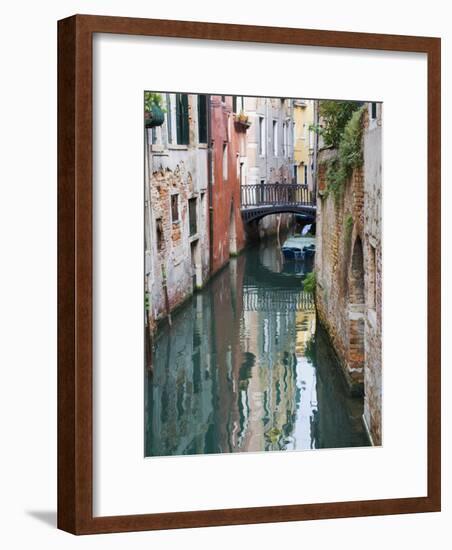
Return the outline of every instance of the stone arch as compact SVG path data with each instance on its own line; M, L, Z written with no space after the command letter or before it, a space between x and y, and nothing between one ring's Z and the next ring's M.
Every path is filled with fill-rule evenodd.
M354 390L360 393L364 390L364 369L365 347L365 294L364 271L364 258L362 241L359 235L357 235L353 246L349 272L349 294L348 298L349 304L348 348L348 363L349 373Z

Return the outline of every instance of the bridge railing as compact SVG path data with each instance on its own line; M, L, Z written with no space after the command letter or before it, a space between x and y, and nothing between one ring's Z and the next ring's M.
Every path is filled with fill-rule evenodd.
M311 312L315 311L315 304L313 294L303 291L295 291L272 290L268 291L256 290L247 287L243 297L243 306L245 311L275 311L279 312L300 311Z
M297 205L302 206L309 206L313 205L313 199L312 194L307 185L297 184L275 183L266 183L262 184L241 185L241 204L242 208L250 207L265 206Z

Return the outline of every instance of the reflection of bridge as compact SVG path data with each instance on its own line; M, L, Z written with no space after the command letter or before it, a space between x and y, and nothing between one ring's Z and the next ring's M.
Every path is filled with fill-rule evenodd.
M259 219L269 214L282 213L294 213L303 216L307 221L311 222L315 221L316 206L315 201L307 185L278 183L241 185L241 209L243 221L246 223Z
M300 311L315 312L315 307L313 294L300 290L295 291L293 290L269 288L254 288L245 286L243 294L243 306L245 311L277 311L283 313L289 311Z

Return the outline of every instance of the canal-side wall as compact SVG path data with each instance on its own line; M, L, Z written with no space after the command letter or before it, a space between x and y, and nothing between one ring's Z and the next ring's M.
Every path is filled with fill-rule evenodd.
M364 415L366 426L375 444L381 444L382 438L381 414L382 410L382 241L382 105L377 103L374 107L376 116L372 118L370 105L364 121L365 127L363 138L365 199L364 220L364 232L367 245L367 275L366 279L367 297L367 312L365 328L366 355L364 377L365 390Z
M180 143L180 133L176 125L176 119L182 116L177 114L176 104L181 94L163 94L162 105L165 110L165 123L154 130L147 130L145 164L145 286L147 294L148 323L152 331L157 321L165 317L193 293L195 287L202 287L209 277L209 236L208 187L208 158L207 143L199 143L198 112L198 95L188 95L187 108L182 114L186 120L188 135L187 143Z
M364 393L364 421L374 444L381 444L381 109L378 105L376 119L370 116L375 113L370 104L362 117L364 166L354 170L339 197L327 191L326 176L327 164L337 156L336 150L328 149L321 150L318 155L317 242L315 265L317 283L316 302L320 322L326 329L340 362L351 393L355 394Z

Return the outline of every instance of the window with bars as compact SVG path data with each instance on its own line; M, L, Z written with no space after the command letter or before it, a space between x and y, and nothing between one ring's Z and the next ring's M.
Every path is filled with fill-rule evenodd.
M207 125L208 115L207 111L208 105L207 96L202 94L198 95L198 135L199 143L206 144L208 140L207 131Z
M177 144L188 145L189 143L189 123L188 100L188 94L176 94L176 122Z

